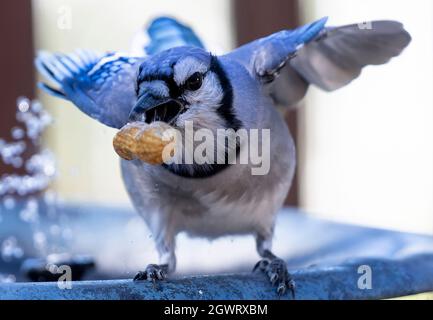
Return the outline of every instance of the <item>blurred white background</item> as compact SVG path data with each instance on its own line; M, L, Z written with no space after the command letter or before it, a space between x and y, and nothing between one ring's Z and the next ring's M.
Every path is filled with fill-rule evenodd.
M329 26L382 19L402 21L414 40L404 53L387 65L367 68L360 78L345 88L331 94L314 89L310 91L303 110L301 152L301 206L308 212L318 216L340 221L422 233L433 234L433 2L429 0L408 1L404 0L329 0L325 1L310 0L302 1L305 18L309 20L324 16L330 16Z

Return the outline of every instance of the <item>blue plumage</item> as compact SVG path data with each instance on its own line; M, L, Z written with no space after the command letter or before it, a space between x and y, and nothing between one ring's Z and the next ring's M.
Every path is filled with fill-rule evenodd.
M204 48L203 44L196 34L192 30L192 29L180 23L175 19L168 17L161 17L154 20L149 26L147 31L150 38L150 43L144 48L148 55L152 55L174 47L189 45L195 47Z
M129 114L136 100L135 85L137 69L146 57L135 57L124 54L109 53L101 54L88 50L79 50L69 55L41 52L35 61L36 69L57 87L53 87L45 83L39 83L38 87L51 95L72 101L83 112L110 127L121 128L128 120ZM203 48L201 42L191 29L168 17L161 17L154 20L147 31L151 41L145 49L148 55L153 55L179 45ZM159 71L164 72L161 64Z
M93 118L109 126L120 128L127 120L131 108L135 100L133 81L135 77L135 65L139 62L140 58L129 57L114 53L110 53L102 55L91 51L79 50L68 55L41 52L35 62L38 70L59 88L55 88L44 83L37 84L41 89L55 96L72 101L79 109ZM131 80L125 84L122 80Z
M296 46L304 44L309 42L315 38L325 27L326 24L328 20L328 17L324 17L315 22L302 26L292 31L288 31L290 32L290 38L292 39L294 46Z

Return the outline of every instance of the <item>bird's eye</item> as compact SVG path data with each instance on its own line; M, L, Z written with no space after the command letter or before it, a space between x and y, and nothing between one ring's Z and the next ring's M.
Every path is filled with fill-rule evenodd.
M195 91L199 89L201 87L203 79L203 75L201 73L197 72L196 72L193 74L186 80L185 85L186 89L191 91Z

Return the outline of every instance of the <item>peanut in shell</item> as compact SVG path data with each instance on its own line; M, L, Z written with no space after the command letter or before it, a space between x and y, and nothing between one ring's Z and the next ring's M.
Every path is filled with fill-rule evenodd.
M163 151L169 144L173 142L174 137L167 131L173 128L164 122L154 122L150 124L142 122L134 122L126 125L117 133L113 140L113 145L116 152L120 157L126 160L133 160L138 159L149 164L158 165L164 163L163 156ZM169 150L171 155L174 151L174 146L173 150Z

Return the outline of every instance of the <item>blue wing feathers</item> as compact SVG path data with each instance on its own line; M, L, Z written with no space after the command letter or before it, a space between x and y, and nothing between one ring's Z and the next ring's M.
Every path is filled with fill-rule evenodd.
M110 53L103 55L90 51L79 50L69 55L41 52L35 60L35 64L40 73L45 76L52 85L44 83L38 83L39 88L51 95L71 101L82 111L97 120L111 127L120 127L124 125L135 97L134 83L137 58L130 57L115 53Z
M62 99L67 99L64 93L43 83L39 83L37 84L39 88L51 95Z
M60 87L59 89L55 89L45 84L39 87L51 94L56 91L57 94L61 93L65 96L64 92L70 81L67 81L87 73L97 62L99 57L96 53L91 53L83 50L79 50L69 55L57 54L52 54L45 52L40 52L35 60L35 64L38 71L54 84Z
M202 48L204 48L203 44L196 34L194 33L192 29L180 23L175 19L168 17L161 17L152 21L147 30L150 38L150 42L145 49L148 55L152 55L171 48L179 46L192 46Z
M131 65L136 61L132 58L111 53L104 55L91 51L85 50L77 50L69 55L59 54L53 54L43 51L39 53L35 61L36 68L46 79L59 88L55 88L45 83L38 84L41 89L49 94L63 98L67 97L72 100L65 91L71 90L70 83L75 82L74 86L83 87L92 87L92 85L100 85L111 76L122 70L122 65L127 64ZM150 24L147 31L150 37L150 41L146 48L147 54L154 54L173 47L188 45L203 48L203 45L201 41L190 28L169 17L159 17Z
M51 95L71 101L83 112L108 126L120 128L128 119L129 112L136 100L135 83L138 68L144 58L140 57L136 58L115 53L110 53L103 55L90 51L78 50L68 55L43 52L39 53L35 61L36 68L47 80L51 84L43 83L38 84L39 88ZM147 31L151 40L146 47L147 54L152 55L173 47L182 46L191 46L203 48L203 44L190 28L169 17L161 17L154 20L150 25Z
M303 26L292 31L290 31L293 38L297 46L298 45L299 45L310 42L312 40L324 29L326 24L328 20L328 17L324 17L319 20L309 24Z

